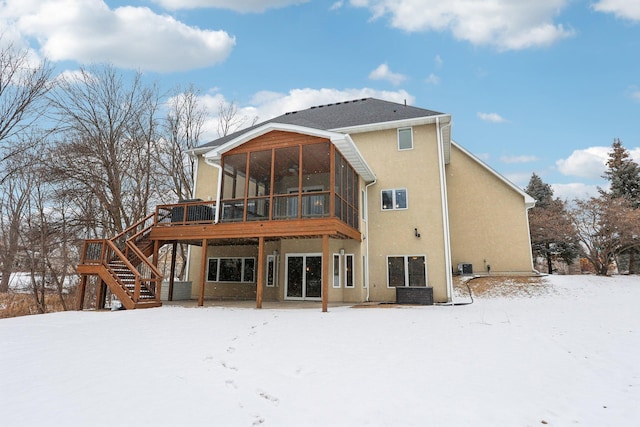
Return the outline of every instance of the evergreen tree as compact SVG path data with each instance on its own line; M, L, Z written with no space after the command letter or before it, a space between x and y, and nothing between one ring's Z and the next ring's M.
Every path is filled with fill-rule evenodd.
M544 207L548 206L553 199L553 191L550 185L543 182L541 178L537 174L533 173L530 180L528 185L524 191L536 200L536 207Z
M612 150L609 154L609 158L606 164L608 168L602 177L606 179L610 182L610 190L608 194L614 198L621 197L627 200L635 208L640 207L640 166L630 158L630 154L619 139L615 138L612 145Z
M624 198L634 210L640 208L640 166L630 158L630 153L622 144L621 139L615 138L612 144L612 150L609 154L609 158L607 162L607 169L602 177L606 179L610 182L610 189L608 193L602 192L612 198ZM615 255L623 264L628 263L628 270L630 274L635 274L638 270L636 264L637 264L639 241L638 245L629 248Z
M580 248L573 225L568 215L565 203L558 198L553 199L553 191L550 185L543 182L539 176L533 173L529 184L524 190L530 195L536 199L536 206L529 210L529 216L532 250L533 256L545 259L548 273L553 274L553 262L561 260L569 264L579 256Z

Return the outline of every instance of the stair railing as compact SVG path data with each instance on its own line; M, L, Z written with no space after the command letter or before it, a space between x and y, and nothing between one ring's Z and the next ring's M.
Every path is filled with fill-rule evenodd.
M125 242L129 240L133 236L138 234L140 230L146 229L150 229L155 223L155 213L151 213L126 229L111 239L121 250L125 251L126 247Z
M140 276L136 269L126 258L117 246L110 240L105 240L105 256L103 264L109 273L119 285L135 303L139 302L140 288L141 285ZM112 260L114 259L118 259L135 275L135 285L133 294L125 285L125 284L111 266L107 260Z
M127 263L133 267L136 278L136 302L139 298L140 286L145 286L153 296L155 300L159 300L161 288L162 275L159 271L148 259L137 246L134 239L131 239L126 242L127 248L127 256L126 254ZM137 267L132 266L137 265Z
M145 287L157 302L160 297L160 289L162 276L158 269L149 261L136 244L136 240L148 233L155 224L155 213L151 213L111 239L93 239L85 240L82 252L81 264L101 264L118 283L123 290L129 295L136 304L140 301L141 287ZM127 288L108 263L114 260L121 260L135 277L135 286L133 295Z

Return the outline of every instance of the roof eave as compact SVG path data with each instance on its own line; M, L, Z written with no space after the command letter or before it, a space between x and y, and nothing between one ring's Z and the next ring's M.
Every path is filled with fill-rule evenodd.
M433 115L413 118L396 120L383 122L372 123L360 125L330 129L331 131L351 134L358 133L367 132L390 129L401 127L407 127L432 124L436 124L436 118L439 118L440 124L447 124L451 122L451 114L435 114Z

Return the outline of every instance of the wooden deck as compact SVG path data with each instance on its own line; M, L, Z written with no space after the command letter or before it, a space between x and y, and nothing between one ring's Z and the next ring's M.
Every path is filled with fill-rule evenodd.
M150 234L151 240L167 242L172 241L199 241L203 239L213 240L220 239L256 239L260 237L267 238L320 238L325 235L334 238L346 238L361 241L361 233L336 218L322 218L318 219L286 220L256 222L203 223L179 225L168 223L159 224L151 229Z
M81 262L77 269L83 279L77 308L82 309L87 276L97 276L100 280L100 286L108 286L127 309L161 306L160 291L162 278L156 266L159 248L166 244L173 244L182 243L200 246L218 245L243 243L257 245L258 251L256 283L264 283L265 241L280 239L304 239L317 238L322 240L323 265L322 302L323 311L327 311L327 303L329 272L329 238L362 240L361 233L338 218L332 217L287 219L287 220L215 222L215 203L198 201L158 206L155 213L150 215L112 239L86 240ZM204 305L204 280L207 263L207 251L202 251L200 292L198 304ZM262 286L256 286L256 308L262 308ZM173 284L173 272L170 278L170 289Z

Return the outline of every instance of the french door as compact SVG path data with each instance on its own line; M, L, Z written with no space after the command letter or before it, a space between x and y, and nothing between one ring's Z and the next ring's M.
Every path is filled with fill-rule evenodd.
M320 300L322 296L322 258L321 254L287 254L286 259L286 299L316 300Z

